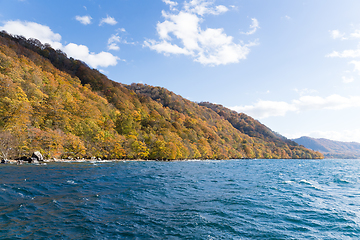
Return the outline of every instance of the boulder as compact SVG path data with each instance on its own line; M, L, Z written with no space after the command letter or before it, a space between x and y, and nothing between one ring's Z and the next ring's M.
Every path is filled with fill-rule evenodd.
M39 151L35 151L37 152L34 152L31 158L34 158L38 161L43 161L44 159L42 155Z
M33 158L32 156L31 161L31 163L35 164L39 164L39 162L37 158Z

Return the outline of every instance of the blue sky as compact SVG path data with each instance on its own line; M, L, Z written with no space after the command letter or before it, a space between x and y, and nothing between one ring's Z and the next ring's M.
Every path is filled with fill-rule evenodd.
M300 0L296 1L280 0L269 1L263 0L192 0L182 1L160 0L82 0L71 1L19 0L0 0L0 29L9 33L37 39L63 51L69 56L85 61L88 65L105 73L110 79L127 84L138 82L166 88L193 101L207 101L220 104L240 112L245 112L277 132L289 138L299 137L304 135L344 141L360 141L360 13L360 0Z

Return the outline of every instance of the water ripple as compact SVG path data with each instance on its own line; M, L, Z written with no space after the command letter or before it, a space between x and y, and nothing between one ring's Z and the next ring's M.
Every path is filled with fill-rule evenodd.
M0 165L0 239L7 239L358 239L360 235L360 162L355 160L232 160L230 161L211 161L137 162L75 163L51 164L38 166L28 165L16 166Z

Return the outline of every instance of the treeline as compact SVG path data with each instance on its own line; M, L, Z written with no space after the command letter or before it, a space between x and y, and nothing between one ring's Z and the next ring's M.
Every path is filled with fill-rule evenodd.
M218 159L241 158L322 158L321 154L307 149L274 134L264 126L252 119L229 112L226 116L210 105L193 103L163 88L139 84L125 85L110 80L98 71L90 68L83 62L67 57L65 53L53 49L48 45L43 45L37 40L14 36L1 31L0 36L0 150L3 158L17 158L39 150L46 158L89 158L93 156L104 159ZM255 127L249 127L255 121ZM223 112L231 111L224 108ZM243 126L243 119L247 125Z

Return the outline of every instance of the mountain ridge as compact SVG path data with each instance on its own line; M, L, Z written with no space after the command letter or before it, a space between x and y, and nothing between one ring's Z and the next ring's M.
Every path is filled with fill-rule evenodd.
M348 142L336 141L323 138L313 138L305 136L292 140L299 144L316 151L323 153L325 157L332 158L360 158L360 143L356 142Z
M255 129L240 126L234 127L236 121L231 122L207 105L194 103L164 88L141 84L126 85L111 80L95 69L91 69L81 61L69 58L62 51L53 49L47 44L43 45L37 39L27 39L21 36L12 36L4 32L0 32L0 111L3 116L0 120L0 134L7 136L16 146L16 150L2 147L2 156L21 156L35 150L42 152L46 157L87 157L94 156L104 159L114 158L119 159L158 159L162 160L181 159L277 158L322 158L321 154L302 147L281 136L276 136L273 132L250 117L246 118L249 126L255 125ZM247 116L230 112L233 117ZM261 133L256 131L260 129L266 129ZM224 108L223 112L232 111Z

